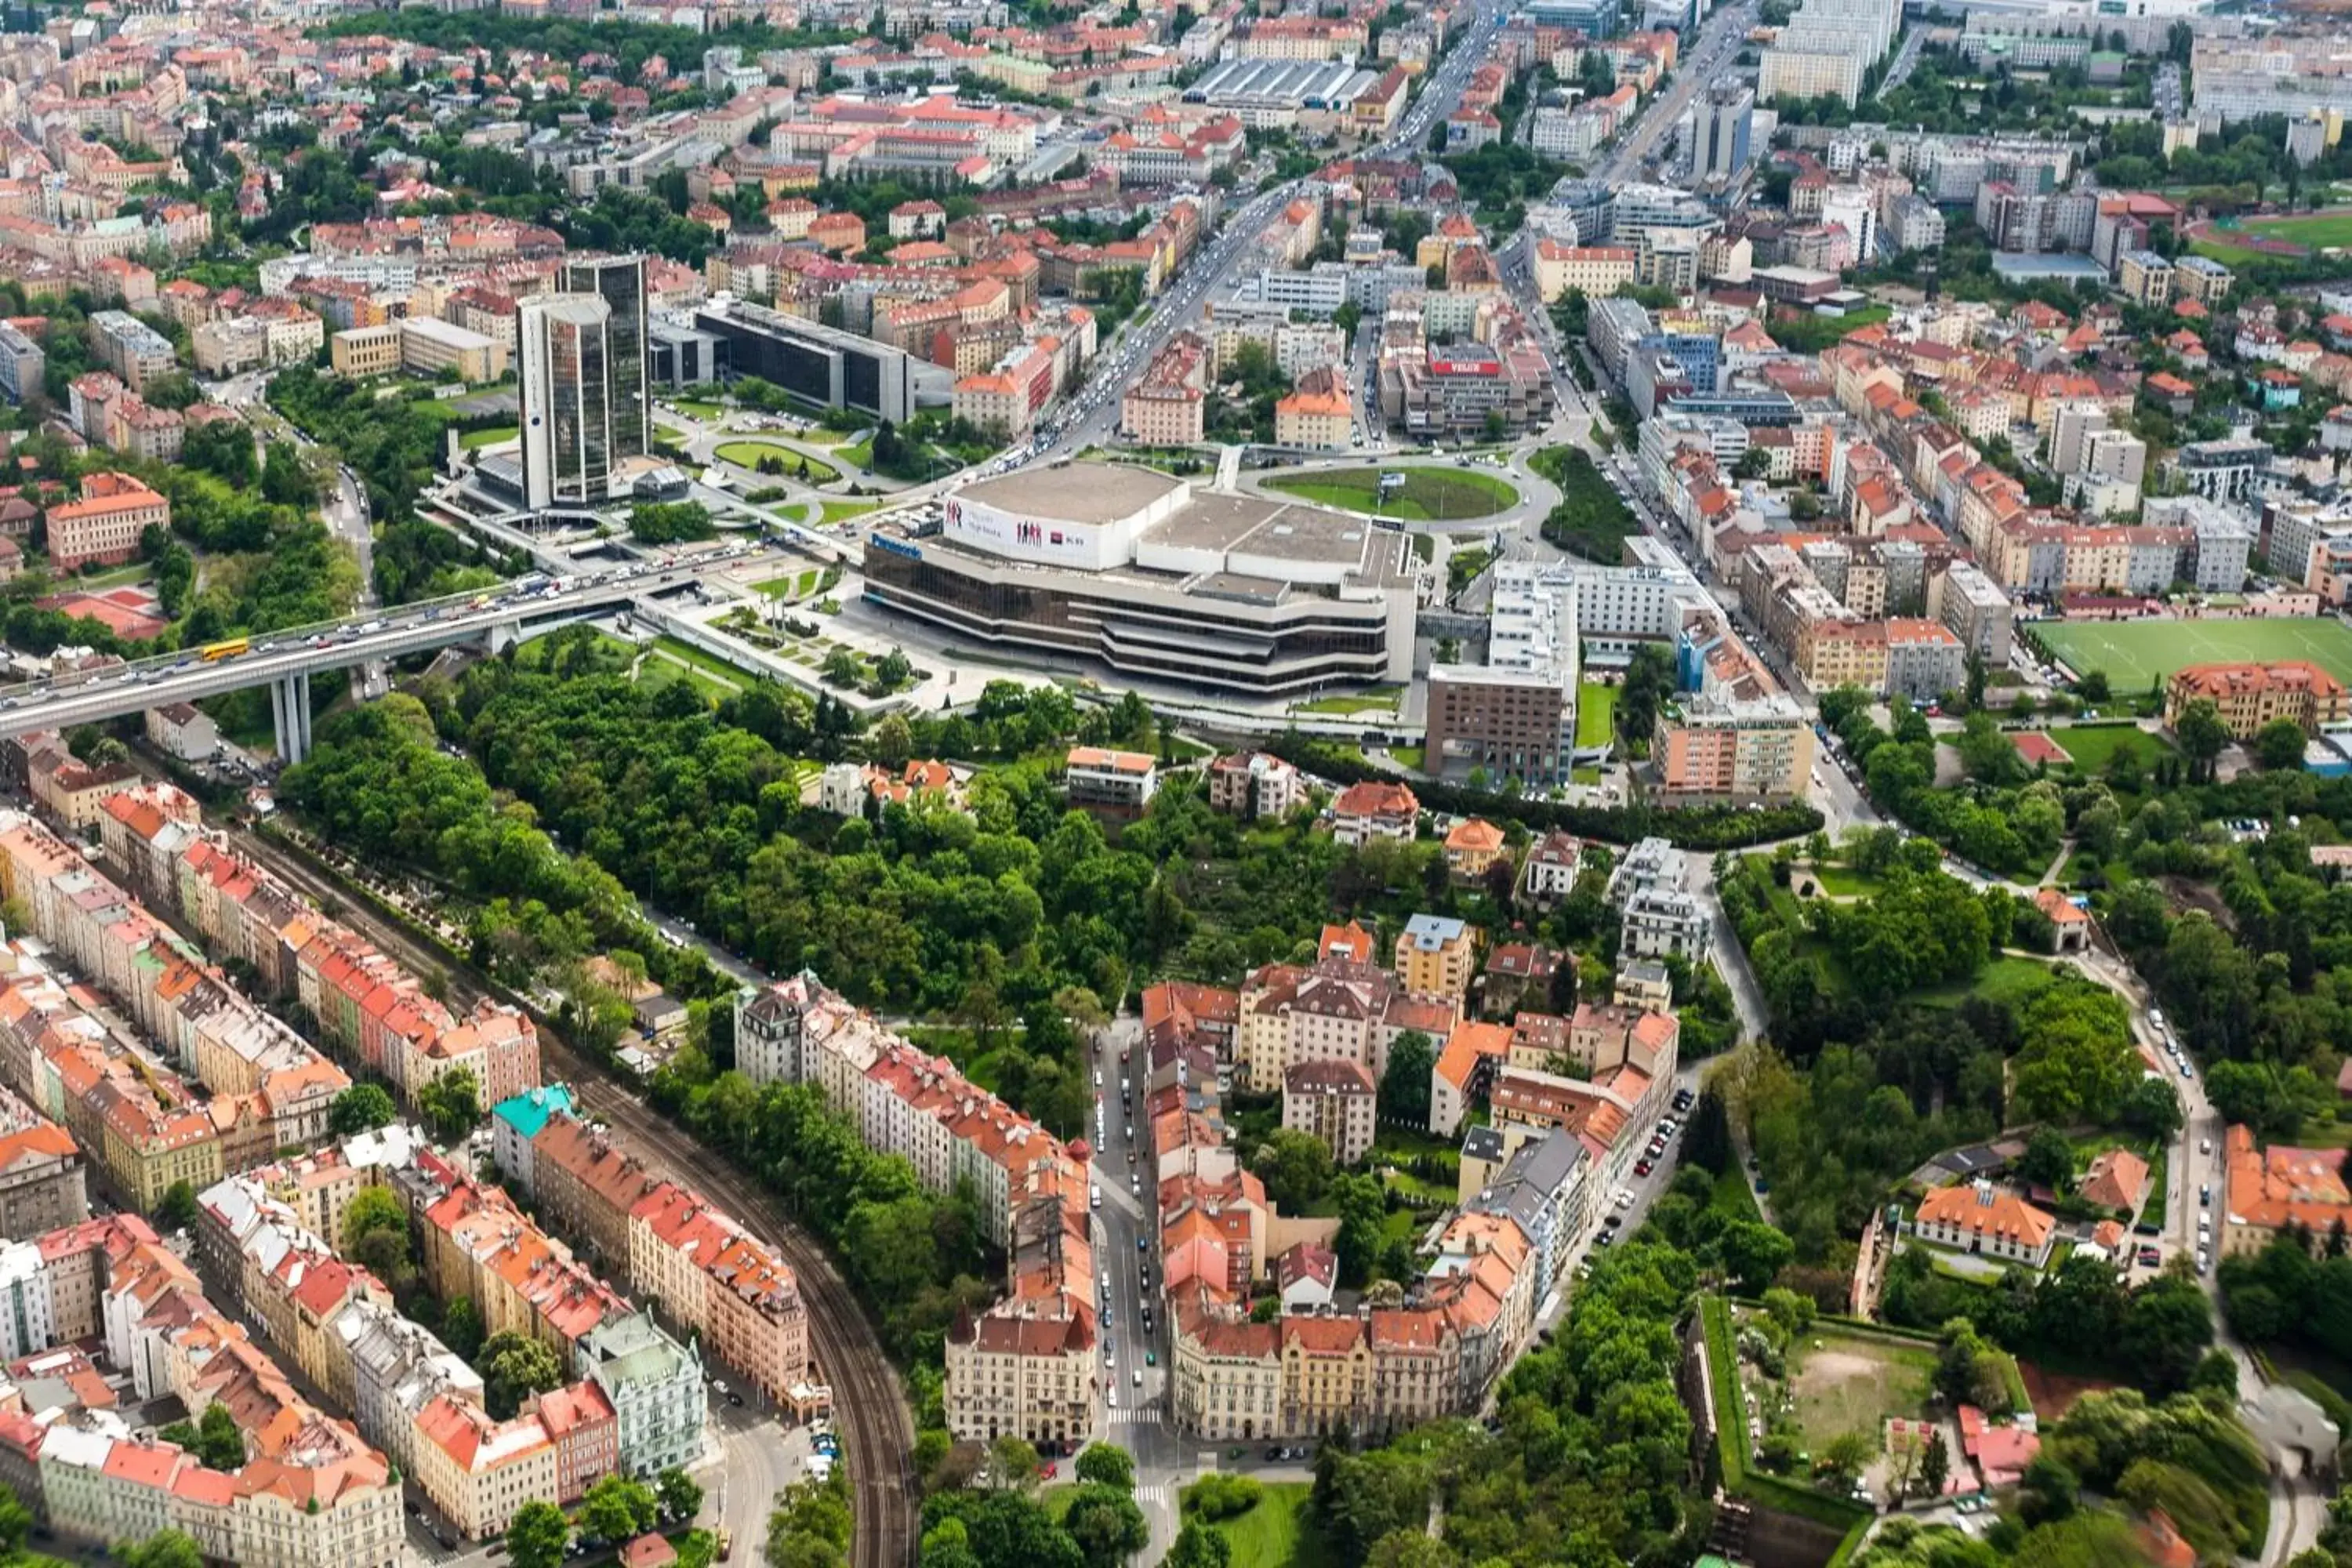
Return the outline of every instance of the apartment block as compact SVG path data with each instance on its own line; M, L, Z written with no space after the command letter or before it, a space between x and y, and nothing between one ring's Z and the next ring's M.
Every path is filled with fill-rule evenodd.
M66 1412L50 1424L23 1422L0 1436L18 1497L58 1535L102 1546L173 1528L191 1535L206 1559L278 1568L398 1568L406 1559L400 1491L383 1455L304 1399L268 1355L206 1300L195 1274L136 1216L120 1215L41 1235L35 1245L51 1288L57 1332L101 1342L105 1359L140 1401L174 1398L191 1413L221 1404L235 1413L247 1451L235 1469L215 1470L169 1443L135 1436L111 1409Z
M121 310L93 311L88 321L93 353L100 364L117 375L131 391L143 395L152 382L177 368L175 354L169 341L134 316Z
M1328 1058L1299 1063L1287 1070L1283 1079L1282 1126L1319 1138L1339 1165L1354 1165L1369 1152L1376 1134L1377 1084L1367 1068L1359 1061Z
M1093 1433L1097 1418L1091 1361L1097 1333L1087 1167L1039 1127L965 1079L950 1062L921 1054L805 977L772 990L767 1034L794 1045L770 1056L769 1065L789 1068L855 1122L867 1147L907 1156L925 1187L942 1192L966 1183L980 1198L982 1223L1008 1257L1007 1293L986 1311L965 1320L948 1338L945 1400L949 1426L959 1437L1016 1430L1036 1441L1080 1441ZM696 1220L685 1205L673 1202L646 1222L689 1227ZM801 1016L789 1028L773 1023L773 1015L788 1011Z
M1399 985L1410 993L1461 997L1466 994L1476 966L1481 933L1458 919L1419 913L1411 918L1396 941L1392 963Z
M65 1130L12 1093L0 1089L0 1236L18 1239L77 1224L89 1216L86 1164L81 1152Z

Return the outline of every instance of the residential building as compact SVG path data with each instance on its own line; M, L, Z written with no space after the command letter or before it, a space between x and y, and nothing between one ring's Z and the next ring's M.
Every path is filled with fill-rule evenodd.
M2135 302L2147 308L2161 308L2169 303L2174 294L2174 264L2152 250L2136 249L2123 251L2116 260L2116 290Z
M1465 818L1449 830L1443 843L1448 869L1454 878L1465 881L1482 879L1491 868L1501 862L1510 870L1507 840L1502 829L1482 818Z
M1281 1126L1307 1133L1322 1141L1338 1164L1354 1166L1369 1152L1376 1136L1376 1106L1378 1087L1369 1069L1359 1061L1327 1058L1298 1063L1288 1069L1283 1079Z
M1327 931L1322 954L1311 967L1269 964L1251 973L1239 994L1232 1055L1240 1079L1257 1093L1278 1093L1289 1068L1307 1060L1339 1059L1361 1062L1378 1078L1386 1071L1389 1048L1396 1037L1410 1029L1440 1038L1457 1023L1463 1007L1459 995L1417 993L1370 962L1369 939L1356 927Z
M1071 747L1066 757L1065 788L1070 805L1101 805L1139 812L1150 803L1158 786L1157 760L1146 753L1087 746Z
M675 1341L646 1312L602 1322L578 1342L577 1372L601 1389L616 1415L618 1468L640 1478L651 1478L670 1468L688 1468L698 1463L703 1451L707 1414L703 1367L698 1349Z
M1194 333L1180 332L1161 348L1126 391L1121 401L1121 426L1130 439L1150 446L1186 446L1202 442L1208 379L1213 367L1209 345Z
M1549 832L1531 847L1521 870L1520 893L1538 909L1551 909L1573 892L1581 864L1581 842L1572 836L1557 829Z
M1651 890L1633 894L1623 906L1620 952L1637 957L1680 956L1695 963L1703 962L1712 948L1712 923L1703 905L1692 896L1679 891Z
M1213 809L1246 819L1281 820L1305 799L1305 788L1299 770L1287 762L1268 752L1238 752L1221 755L1211 763L1208 772L1209 804Z
M42 1115L15 1095L0 1088L0 1237L27 1237L77 1224L89 1216L86 1165L81 1152L65 1129Z
M1972 563L1956 559L1931 580L1928 610L1958 637L1965 655L1972 653L1990 668L2006 668L2010 658L2014 612L2007 594Z
M129 312L109 310L93 312L88 320L92 349L100 363L118 376L131 391L143 395L153 382L175 369L177 363L170 341Z
M551 1084L532 1088L490 1106L493 1158L500 1170L520 1191L533 1191L533 1142L554 1116L577 1116L578 1108L568 1085Z
M1359 847L1376 837L1409 842L1416 833L1420 805L1410 788L1401 784L1368 780L1346 786L1333 801L1331 814L1334 840L1345 847Z
M1341 371L1327 366L1307 371L1297 379L1293 392L1276 401L1275 442L1277 446L1310 450L1344 451L1349 447L1355 433L1355 413Z
M1458 919L1418 913L1410 919L1395 943L1392 964L1399 984L1409 992L1461 997L1466 994L1475 969L1479 933Z
M12 405L21 406L28 397L45 396L46 353L42 348L29 334L12 323L0 321L0 391Z
M1933 701L1946 694L1967 689L1967 647L1956 631L1935 620L1897 616L1885 622L1887 660L1885 692L1922 703Z
M949 1331L945 1346L945 1382L957 1394L947 1405L950 1431L959 1441L988 1443L1003 1436L1019 1436L1035 1443L1065 1444L1078 1441L1093 1430L1104 1377L1090 1323L1081 1317L1013 1313L966 1315Z

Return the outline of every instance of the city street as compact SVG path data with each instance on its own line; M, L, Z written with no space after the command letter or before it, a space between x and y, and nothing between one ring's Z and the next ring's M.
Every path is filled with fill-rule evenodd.
M1129 1014L1117 1018L1101 1035L1096 1056L1097 1128L1094 1165L1099 1205L1095 1212L1094 1238L1097 1268L1108 1287L1108 1301L1099 1300L1104 1384L1108 1394L1104 1437L1132 1454L1137 1468L1137 1498L1152 1532L1143 1561L1157 1562L1177 1532L1178 1491L1198 1473L1197 1458L1169 1419L1168 1324L1160 1307L1154 1194L1143 1186L1151 1174L1148 1128L1139 1130L1131 1122L1147 1070L1140 1020ZM1151 1289L1143 1282L1147 1267L1153 1272ZM1152 1312L1151 1329L1143 1327L1146 1309Z

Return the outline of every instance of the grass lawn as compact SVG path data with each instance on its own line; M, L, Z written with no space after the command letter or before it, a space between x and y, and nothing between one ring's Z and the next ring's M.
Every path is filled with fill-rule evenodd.
M2161 735L2149 734L2134 725L2117 723L2053 728L2050 737L2070 753L2078 771L2087 774L2103 773L2115 755L2123 751L2136 752L2142 765L2151 764L2172 747Z
M1886 1418L1920 1415L1937 1362L1933 1346L1902 1344L1872 1337L1814 1332L1801 1338L1802 1352L1794 1357L1790 1378L1798 1421L1809 1451L1819 1454L1841 1433L1859 1430L1877 1445Z
M1391 747L1391 753L1401 763L1411 770L1421 771L1425 765L1425 747Z
M1307 1482L1266 1483L1260 1501L1245 1514L1217 1522L1210 1527L1226 1538L1230 1551L1230 1568L1318 1568L1324 1559L1319 1542L1304 1528L1313 1483Z
M1726 1170L1717 1175L1708 1205L1710 1211L1724 1215L1728 1219L1761 1222L1761 1215L1746 1176L1736 1162L1727 1165Z
M1835 898L1867 897L1881 891L1885 885L1881 879L1854 871L1842 865L1832 864L1792 872L1792 878L1810 878L1816 882L1823 894Z
M1991 960L1970 982L1939 986L1916 993L1912 999L1929 1005L1954 1005L1974 995L2019 1006L2055 982L2049 963L2002 954Z
M736 687L753 678L749 673L676 637L664 636L656 639L651 646L692 667Z
M2262 253L2240 247L2227 245L2208 239L2201 239L2192 242L2191 252L2214 259L2229 266L2237 266L2258 258Z
M135 561L129 563L83 574L65 576L54 585L58 593L83 592L101 592L128 585L147 584L152 579L152 563L144 561Z
M651 691L681 681L688 683L708 699L720 700L741 694L740 686L719 679L660 652L649 652L638 670L637 684Z
M755 591L772 597L783 598L803 598L814 591L823 574L818 571L811 570L790 576L772 579L754 584Z
M2239 620L2142 621L2117 623L2040 624L2033 627L2053 653L2079 675L2102 668L2118 695L2144 693L2154 681L2187 665L2211 662L2271 662L2308 659L2342 679L2352 680L2352 629L2331 618ZM2074 752L2073 742L2061 734L2060 742Z
M691 399L672 399L673 405L680 412L702 420L713 420L724 416L729 411L726 405L712 401Z
M460 443L464 449L473 450L499 443L516 439L520 433L519 426L495 426L463 434Z
M1379 497L1380 468L1346 469L1267 480L1266 488L1324 506L1405 521L1457 521L1492 516L1517 503L1518 491L1506 481L1475 470L1426 467L1394 469L1405 475L1404 484L1383 503Z
M820 503L819 523L829 524L854 520L876 510L880 503L875 500L826 499Z
M1293 711L1318 714L1346 716L1366 711L1375 711L1393 714L1402 688L1392 686L1375 686L1355 693L1342 693L1316 699L1294 705Z
M721 443L713 450L719 459L757 473L761 460L772 459L784 464L783 477L800 477L800 465L806 464L806 482L814 484L830 483L839 479L839 472L826 464L773 442L747 439Z
M1579 687L1575 745L1580 750L1602 746L1614 736L1613 721L1620 688L1615 684L1584 681Z

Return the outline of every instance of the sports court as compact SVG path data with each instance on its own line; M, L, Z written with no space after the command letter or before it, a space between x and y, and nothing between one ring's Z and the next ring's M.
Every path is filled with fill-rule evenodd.
M2160 620L2105 623L2036 622L2032 627L2060 660L2080 676L2103 669L2118 696L2146 691L2153 681L2188 665L2205 663L2309 661L2352 684L2352 629L2335 618Z

